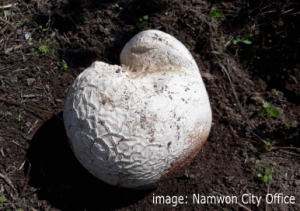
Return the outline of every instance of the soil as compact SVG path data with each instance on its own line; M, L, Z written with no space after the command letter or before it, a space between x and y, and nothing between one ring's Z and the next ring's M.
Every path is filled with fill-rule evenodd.
M293 0L272 1L218 0L181 0L118 1L94 0L47 0L43 1L29 0L0 0L0 171L0 210L183 210L300 210L300 131L299 127L300 115L300 30L299 1ZM213 113L213 123L209 138L197 156L185 167L160 184L157 189L144 191L124 189L110 186L93 177L78 162L70 149L63 124L62 113L66 92L78 74L97 60L119 65L119 55L126 42L139 32L147 29L156 29L169 33L178 39L190 50L198 65L209 95ZM205 197L237 197L237 203L206 203L193 200L198 195ZM277 202L268 203L265 197L269 193L269 202L276 192L288 197L285 203ZM222 13L220 18L215 18L210 12L213 6ZM252 196L263 197L261 202L249 200ZM166 199L163 204L156 196L162 196Z

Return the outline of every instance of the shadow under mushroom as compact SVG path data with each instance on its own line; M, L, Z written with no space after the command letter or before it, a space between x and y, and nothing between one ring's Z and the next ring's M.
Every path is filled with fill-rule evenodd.
M93 176L86 170L81 165L76 158L70 148L64 127L63 120L57 117L62 117L62 112L44 123L36 133L30 143L27 155L28 160L31 165L29 185L37 189L36 193L39 200L47 200L51 205L63 210L111 210L135 203L151 193L151 190L143 191L119 188L111 186L101 181ZM28 165L25 171L28 172Z

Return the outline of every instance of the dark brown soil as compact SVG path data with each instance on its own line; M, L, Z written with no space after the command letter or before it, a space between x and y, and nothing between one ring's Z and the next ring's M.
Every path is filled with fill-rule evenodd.
M184 210L300 210L300 77L300 3L295 0L254 0L250 1L192 0L109 1L103 0L48 0L44 1L28 0L0 0L0 184L0 210ZM209 139L200 152L191 163L165 181L156 190L140 191L112 187L91 176L78 162L70 149L63 125L62 112L66 92L78 74L96 60L114 64L119 64L119 54L128 40L140 31L147 29L157 29L168 33L176 37L189 49L198 64L210 97L213 114L213 123ZM239 203L196 203L193 199L194 193L203 196L236 196ZM282 203L266 203L265 195L280 193L290 198L295 197L294 204ZM183 204L166 201L160 204L155 202L156 196L171 197L184 197ZM242 201L243 194L261 196L262 200L258 206L256 202ZM222 18L213 18L209 14L213 6L222 12ZM267 176L266 170L275 170L270 173L273 177L264 182L258 175ZM41 46L47 46L49 51L43 54ZM26 40L24 35L30 33L32 39ZM262 107L267 101L272 109ZM148 15L148 20L139 21L144 15ZM62 60L66 62L68 67L63 69ZM272 112L277 117L272 117L268 112Z

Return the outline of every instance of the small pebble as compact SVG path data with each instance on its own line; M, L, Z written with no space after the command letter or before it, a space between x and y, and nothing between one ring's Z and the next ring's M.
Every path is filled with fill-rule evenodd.
M25 33L24 37L26 41L27 40L30 39L32 35L31 33Z
M294 186L299 187L300 185L300 180L295 180L294 182Z
M35 79L33 78L28 78L27 80L27 84L28 86L32 85L35 81Z

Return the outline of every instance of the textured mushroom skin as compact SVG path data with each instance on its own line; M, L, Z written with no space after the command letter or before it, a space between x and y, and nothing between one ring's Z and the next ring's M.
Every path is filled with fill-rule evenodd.
M65 126L70 143L75 155L84 167L96 177L112 185L131 188L152 188L169 173L182 166L196 154L207 139L211 125L211 110L208 97L196 63L187 49L175 38L162 32L154 30L149 30L138 34L125 46L121 54L121 61L122 67L101 62L95 62L78 76L74 83L70 88L67 95L64 111L64 118Z

